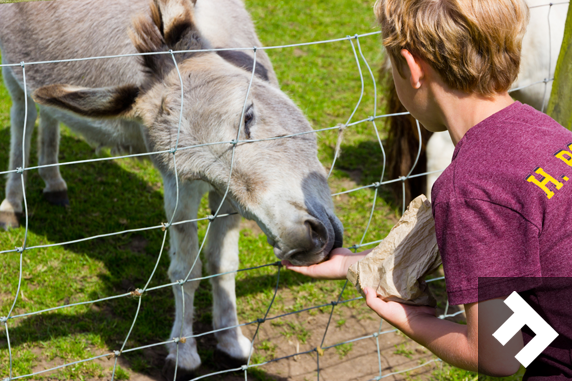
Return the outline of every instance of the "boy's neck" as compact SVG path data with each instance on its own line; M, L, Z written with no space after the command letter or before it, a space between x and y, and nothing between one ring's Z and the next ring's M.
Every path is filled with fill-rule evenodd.
M449 89L441 83L433 83L430 90L433 94L432 98L435 103L435 109L434 122L441 126L431 130L447 130L451 136L452 140L455 145L460 141L469 129L496 113L511 105L514 101L507 92L499 93L489 97L485 97L475 94L467 94L463 92Z

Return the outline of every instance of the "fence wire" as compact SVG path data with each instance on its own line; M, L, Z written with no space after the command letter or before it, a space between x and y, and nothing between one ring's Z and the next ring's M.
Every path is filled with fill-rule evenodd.
M181 147L179 143L184 103L184 87L175 54L198 52L193 50L93 57L0 65L0 67L21 67L25 94L25 110L22 149L24 158L21 167L0 172L0 174L20 174L23 196L25 231L21 246L10 249L0 250L0 254L16 253L19 257L18 284L14 299L8 314L0 319L5 331L9 356L9 367L5 381L27 378L102 358L114 358L111 380L115 380L118 358L124 353L139 351L148 348L170 344L176 344L176 366L179 362L179 345L190 339L251 325L256 327L252 340L247 364L237 368L224 370L192 378L198 380L233 372L243 372L247 381L249 370L262 367L271 363L306 354L316 354L316 379L320 379L320 359L326 350L367 339L376 339L379 375L371 380L378 380L420 368L442 361L436 358L417 366L383 375L379 337L397 331L392 327L382 331L384 322L381 318L378 330L367 335L325 346L326 339L336 306L363 299L362 297L342 299L348 282L345 283L339 295L329 303L304 308L291 312L275 315L270 314L280 286L281 262L276 262L200 277L191 277L209 234L211 225L216 219L228 217L237 213L219 213L228 196L234 165L237 145L291 138L302 135L337 130L342 134L345 129L370 122L382 152L383 167L378 182L333 194L335 196L373 188L373 201L364 231L359 243L349 246L350 250L356 251L360 248L376 245L382 240L367 242L366 238L371 225L381 186L401 182L405 201L405 181L442 171L412 174L420 158L422 148L420 143L415 162L407 176L384 181L387 160L383 140L376 124L378 119L407 115L409 112L378 115L376 79L369 64L362 51L360 40L367 37L379 38L380 31L321 41L265 47L222 49L208 49L199 51L250 50L254 55L254 61L242 109L236 138L231 141L213 142ZM127 155L80 160L46 165L28 166L25 161L27 113L26 67L32 65L138 56L152 54L167 54L171 56L180 80L181 92L181 104L176 140L169 150ZM27 246L29 213L26 196L25 173L36 169L58 166L73 165L154 155L172 153L176 187L175 205L167 222L148 227L125 230L52 244ZM269 138L240 140L240 133L244 125L244 118L256 67L256 55L258 50L280 49L331 43L346 42L350 44L361 82L361 92L354 108L345 124L311 131ZM24 255L33 250L73 244L113 236L158 229L163 231L161 247L154 266L143 288L126 293L19 314L12 314L18 301L23 279L22 272ZM136 297L138 301L131 325L120 347L111 352L23 375L13 375L13 360L9 328L10 321L82 305L91 304L127 297ZM184 321L185 285L189 283L269 267L276 267L274 292L262 318L244 323L191 335L183 335ZM209 216L187 220L175 221L179 203L179 177L177 173L177 152L210 145L231 145L231 163L226 189L217 209ZM260 363L251 363L255 342L262 324L281 318L331 306L329 317L319 346L306 351L294 353ZM132 348L126 348L127 342L137 322L144 294L179 285L183 303L183 318L179 336L164 341ZM193 264L184 279L153 287L149 287L161 259L170 226L208 221L206 231ZM366 66L366 74L373 85L373 115L365 119L351 122L360 106L364 96L365 82L362 64ZM550 57L546 78L522 87L511 89L517 91L529 87L544 84L543 111L548 99L548 84L553 81L551 67L552 62ZM550 24L551 9L556 5L569 4L569 0L533 6L529 9L548 7L548 43L550 56L552 39ZM444 313L438 317L442 319L458 316L463 310L450 314L448 301ZM328 176L333 172L340 150L336 148ZM445 277L438 277L425 282L443 282ZM417 131L421 143L421 127L417 121ZM178 377L175 366L174 381ZM404 201L402 212L406 211Z

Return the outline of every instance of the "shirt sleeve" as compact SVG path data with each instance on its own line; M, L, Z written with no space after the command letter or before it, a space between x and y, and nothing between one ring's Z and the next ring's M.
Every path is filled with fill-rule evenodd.
M449 301L452 305L471 303L507 296L514 291L520 292L535 287L535 283L528 277L541 277L539 250L539 230L520 214L509 208L486 201L471 199L454 199L434 206L434 213L437 241L442 258Z

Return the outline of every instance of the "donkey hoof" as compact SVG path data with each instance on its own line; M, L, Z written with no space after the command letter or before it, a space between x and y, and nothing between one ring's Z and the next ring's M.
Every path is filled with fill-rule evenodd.
M217 368L222 369L230 369L239 368L248 363L248 359L246 358L240 359L242 358L236 358L231 356L225 352L217 348L216 348L213 355L213 359L215 364Z
M12 229L18 228L20 226L19 221L20 216L21 218L21 213L8 212L4 211L0 211L0 228L2 228L7 231L7 230Z
M63 191L43 192L43 195L46 201L53 205L67 207L69 206L69 200L67 190L61 190Z
M175 361L171 359L167 359L164 366L162 370L162 376L164 380L169 381L187 381L192 379L196 377L196 373L193 371L187 370L178 366L177 369L176 380L175 377L175 370L176 366Z

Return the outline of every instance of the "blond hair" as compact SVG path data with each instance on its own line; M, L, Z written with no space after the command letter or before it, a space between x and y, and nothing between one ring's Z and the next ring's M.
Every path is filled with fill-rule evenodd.
M427 62L434 70L438 72L449 87L456 90L488 96L508 90L518 75L522 42L529 16L528 5L522 0L376 0L375 12L382 29L383 44L395 63L399 74L403 77L403 65L405 61L401 55L401 49L406 49Z

